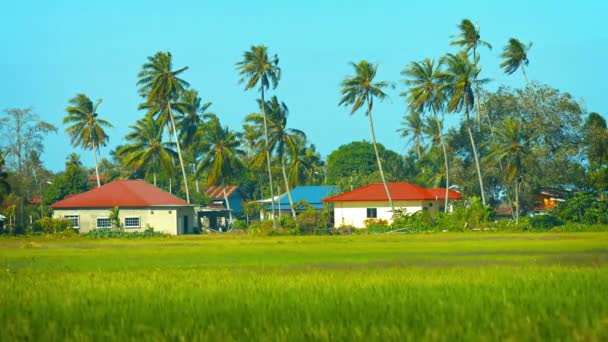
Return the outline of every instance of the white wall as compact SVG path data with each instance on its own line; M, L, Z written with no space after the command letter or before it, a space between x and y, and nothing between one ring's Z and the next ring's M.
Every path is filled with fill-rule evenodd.
M175 235L184 233L182 229L183 216L188 216L188 232L192 232L194 223L194 209L191 207L153 207L149 208L120 208L119 215L120 220L124 224L126 217L140 217L140 228L125 228L125 231L144 231L147 225L153 226L154 230L168 234ZM97 218L108 218L110 213L110 208L82 208L80 209L55 209L52 217L59 218L68 215L79 215L79 233L85 233L96 228Z
M392 221L392 212L388 202L368 201L370 202L338 202L334 203L334 227L339 227L343 225L349 225L358 228L365 228L364 222L367 218L367 208L377 208L377 219L382 219L387 220L390 224ZM441 200L437 201L393 201L395 209L405 209L408 214L412 214L423 209L431 211L438 211L443 206L444 201Z

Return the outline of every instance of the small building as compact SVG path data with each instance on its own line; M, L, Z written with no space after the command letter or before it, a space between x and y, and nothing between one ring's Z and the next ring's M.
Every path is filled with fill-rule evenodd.
M80 233L85 233L93 229L112 228L112 223L109 217L111 208L119 207L119 217L122 225L126 231L142 231L150 227L157 231L173 235L185 234L194 232L194 208L185 201L142 180L116 180L102 186L83 193L71 196L49 206L54 210L53 217L70 219L74 228L78 229Z
M212 186L204 190L206 195L211 199L210 207L220 208L224 208L228 209L225 199L227 196L230 210L233 216L239 217L243 215L243 201L245 196L241 189L237 186Z
M316 186L297 186L291 190L291 195L296 212L304 211L310 207L316 210L322 210L325 206L323 199L339 192L336 186L330 185L318 185ZM279 215L291 215L291 208L288 195L289 194L285 193L275 198L275 209ZM264 210L268 213L272 211L272 203L271 199L266 199L261 201L264 205Z
M325 203L334 203L334 226L339 227L345 225L361 228L365 227L364 221L371 218L376 219L383 219L391 222L393 215L383 183L373 183L341 194L326 198ZM387 184L392 198L394 207L409 215L423 210L438 212L444 210L445 202L445 188L425 188L406 182L392 182ZM459 192L448 190L448 200L459 200L461 196Z

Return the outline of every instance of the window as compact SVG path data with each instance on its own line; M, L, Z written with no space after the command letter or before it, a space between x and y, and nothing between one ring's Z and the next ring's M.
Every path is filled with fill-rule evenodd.
M96 228L111 228L112 226L111 220L108 218L97 218L96 223Z
M78 229L79 227L79 216L77 215L65 215L64 218L65 219L70 221L72 226L72 228Z
M124 221L124 227L127 228L137 228L141 227L140 220L140 218L138 217L126 217Z
M377 208L367 208L367 218L377 218Z

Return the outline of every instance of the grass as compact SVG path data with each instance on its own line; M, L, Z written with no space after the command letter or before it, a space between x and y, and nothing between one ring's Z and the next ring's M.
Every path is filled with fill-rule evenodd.
M0 341L32 340L181 340L185 341L362 340L402 341L437 340L569 340L608 341L608 233L530 234L480 234L329 236L256 238L219 236L211 237L192 236L138 240L95 240L79 238L0 238Z

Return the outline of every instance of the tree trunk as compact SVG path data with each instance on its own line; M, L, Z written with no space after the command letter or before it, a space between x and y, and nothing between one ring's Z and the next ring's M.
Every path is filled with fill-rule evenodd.
M274 198L273 183L271 167L269 145L268 135L267 122L265 107L264 90L263 85L261 88L261 104L263 117L264 127L265 146L265 150L267 162L267 166L269 178L270 193L271 197L272 209L272 214L273 228L276 229L277 227L276 221L275 204Z
M157 174L155 170L153 173L153 179L154 185L156 188L157 184Z
M180 144L179 140L177 136L176 127L173 116L170 103L168 100L167 105L168 109L172 127L173 127L173 133L176 140L176 143L178 155L182 172L185 189L186 195L186 199L187 203L190 203L190 201L188 183L182 156Z
M516 180L515 185L515 199L516 197L515 210L516 228L519 228L519 210L520 206L519 199L519 188L518 184L519 182L520 181Z
M435 111L434 113L434 118L437 124L439 130L440 140L443 152L445 165L446 183L445 187L446 187L445 195L444 212L447 213L448 211L449 185L449 164L448 160L447 151L444 138L443 139L442 127L441 123Z
M371 98L368 98L368 107L367 112L369 120L372 139L374 149L379 169L381 177L387 196L391 210L391 215L394 215L394 207L390 192L386 182L379 154L377 147L372 115L372 102Z
M527 75L525 71L525 68L523 64L522 63L521 68L522 72L526 82L526 85L529 85L530 82L529 81Z
M101 186L100 181L98 166L97 151L97 147L95 143L93 141L93 152L94 156L95 168L97 182L97 186L99 187Z
M229 201L227 196L225 182L223 176L222 178L222 183L224 199L226 203L226 207L228 210L229 214L229 218L227 226L227 231L230 231L230 229L232 221L232 214Z
M281 156L282 172L283 176L287 193L290 205L292 216L295 220L296 214L293 201L290 190L286 173L285 166L284 156L283 155Z
M469 116L467 111L466 118L467 129L469 136L473 153L477 171L480 188L481 197L483 205L485 206L486 204L484 189L483 182L480 165L479 161L476 147L474 139L471 128Z

